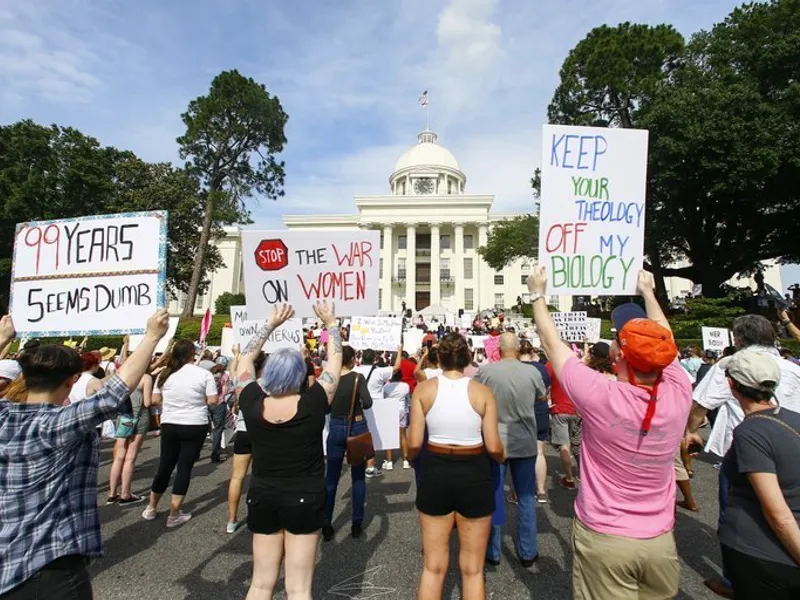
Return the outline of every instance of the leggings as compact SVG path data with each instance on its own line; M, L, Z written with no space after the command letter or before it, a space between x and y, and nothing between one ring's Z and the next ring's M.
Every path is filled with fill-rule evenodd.
M174 495L184 496L188 490L192 470L195 462L198 458L208 431L207 425L181 425L169 424L161 424L161 450L159 466L152 484L152 491L157 494L163 494L168 486L170 478L177 465L177 470L173 484L172 491Z

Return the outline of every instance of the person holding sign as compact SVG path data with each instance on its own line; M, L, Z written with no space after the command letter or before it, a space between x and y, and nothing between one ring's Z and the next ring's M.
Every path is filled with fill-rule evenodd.
M573 593L576 600L637 597L641 600L671 598L678 594L680 565L673 535L676 491L673 463L691 407L691 384L676 359L678 354L669 324L656 298L652 274L640 270L636 287L645 301L646 311L634 303L617 307L611 316L618 334L608 354L617 367L617 382L582 363L562 341L546 306L547 276L543 267L537 267L528 279L534 318L544 350L551 359L556 376L583 419L581 458L583 478L575 505L576 518L573 525Z
M0 463L0 480L3 484L3 521L0 530L0 596L11 598L34 598L91 600L93 594L87 567L89 558L102 555L101 533L97 504L98 440L95 427L117 415L146 372L157 343L168 332L168 311L160 310L148 319L144 340L114 376L96 393L80 402L62 407L84 366L81 356L73 349L57 345L37 345L23 351L19 360L27 390L26 399L21 402L0 401L0 450L5 458ZM0 345L16 335L11 318L7 316L0 320Z
M270 334L295 313L291 305L276 306L270 318L252 339L241 355L237 373L240 410L244 416L252 448L252 479L248 497L248 527L253 534L253 577L248 596L249 600L266 600L272 598L285 554L285 587L288 598L310 598L320 531L326 524L324 466L322 437L326 417L339 383L343 358L343 347L340 333L336 326L334 305L323 301L314 305L315 314L329 330L327 367L313 387L301 392L306 375L306 365L299 350L284 348L271 353L265 369L262 385L255 379L254 361Z

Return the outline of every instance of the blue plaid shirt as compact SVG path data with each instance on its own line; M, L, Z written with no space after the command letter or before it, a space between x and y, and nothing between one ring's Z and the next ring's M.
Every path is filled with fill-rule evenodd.
M0 594L10 591L34 575L46 565L59 557L74 554L97 556L102 553L101 533L97 506L98 438L96 426L117 415L121 403L128 397L129 390L119 377L114 375L98 393L75 404L63 407L45 404L21 404L0 400Z

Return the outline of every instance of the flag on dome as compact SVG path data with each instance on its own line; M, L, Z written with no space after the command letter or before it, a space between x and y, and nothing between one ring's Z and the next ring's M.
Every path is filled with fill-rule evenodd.
M422 92L422 93L419 98L419 100L420 106L424 106L423 107L428 105L428 91L427 89Z

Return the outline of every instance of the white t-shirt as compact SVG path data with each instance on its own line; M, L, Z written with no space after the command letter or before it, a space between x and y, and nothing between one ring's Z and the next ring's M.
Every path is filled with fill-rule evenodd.
M744 419L744 414L739 403L732 394L724 370L715 363L693 392L693 401L710 410L720 408L704 451L724 457L732 444L734 430ZM751 346L747 349L770 355L776 360L781 372L781 381L775 393L781 407L796 412L800 412L800 366L782 358L776 349L760 346Z
M170 376L161 388L158 384L158 377L153 393L162 395L162 413L161 424L198 425L206 425L208 421L207 397L217 395L217 387L212 374L208 371L193 364L187 364Z
M399 401L401 406L408 407L410 400L410 387L407 383L401 382L389 382L384 387L384 398L389 399L395 399Z
M116 364L112 359L108 361L104 361L100 363L100 369L101 367L107 376L116 374L117 369Z
M393 367L375 367L373 372L373 365L361 365L355 367L353 370L361 374L366 379L372 370L372 374L367 383L367 387L374 402L383 399L383 389L385 384L391 380L394 372Z
M428 381L438 377L443 373L442 369L438 368L427 368L423 370L423 371Z
M93 374L87 372L83 372L70 391L69 398L70 403L75 403L85 399L87 397L88 387L89 383L96 379Z

